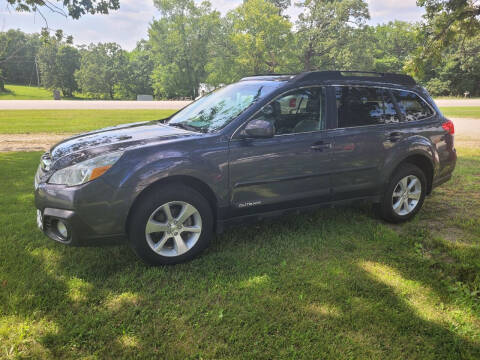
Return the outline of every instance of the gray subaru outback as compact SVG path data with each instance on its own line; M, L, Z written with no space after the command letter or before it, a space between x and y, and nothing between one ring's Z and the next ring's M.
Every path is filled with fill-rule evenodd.
M60 142L42 156L35 178L35 200L39 228L50 238L64 244L77 245L106 241L110 238L126 238L134 251L149 264L170 264L189 260L206 248L211 238L232 223L280 215L301 209L361 199L373 202L384 219L391 222L410 220L421 208L425 198L437 186L449 180L456 164L453 123L444 117L427 92L408 75L330 71L283 75L252 76L224 87L201 98L165 120L127 124L78 135Z

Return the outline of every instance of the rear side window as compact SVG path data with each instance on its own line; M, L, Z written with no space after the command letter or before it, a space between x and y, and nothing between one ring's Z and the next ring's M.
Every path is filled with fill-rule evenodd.
M433 115L432 109L416 94L411 92L398 90L394 90L393 92L396 99L401 112L404 114L406 121L416 121L420 120L425 119Z
M338 118L338 127L343 128L390 123L399 122L400 120L388 90L380 88L368 87L360 87L338 86L335 87Z

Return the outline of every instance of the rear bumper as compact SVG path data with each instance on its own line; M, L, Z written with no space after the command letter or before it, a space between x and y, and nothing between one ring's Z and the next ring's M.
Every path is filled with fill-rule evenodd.
M453 172L456 166L457 159L457 155L455 147L453 145L453 136L448 134L444 136L446 138L445 142L446 146L439 147L438 161L436 169L431 188L429 193L435 188L443 184L451 179Z
M432 185L432 190L437 187L447 182L451 179L452 175L452 173L447 174L447 175L440 178L435 179Z

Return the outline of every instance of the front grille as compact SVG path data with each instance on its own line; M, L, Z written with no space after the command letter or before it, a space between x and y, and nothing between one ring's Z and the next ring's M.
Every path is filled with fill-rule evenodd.
M48 216L45 216L43 220L44 231L47 232L51 232L52 230L52 218Z

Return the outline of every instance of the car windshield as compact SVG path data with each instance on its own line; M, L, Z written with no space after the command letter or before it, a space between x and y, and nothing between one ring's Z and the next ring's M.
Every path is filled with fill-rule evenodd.
M195 131L206 132L213 132L222 128L233 120L252 104L270 93L277 88L281 86L283 82L279 81L243 81L226 86L211 93L201 98L177 113L168 120L167 124L171 126L176 126Z

